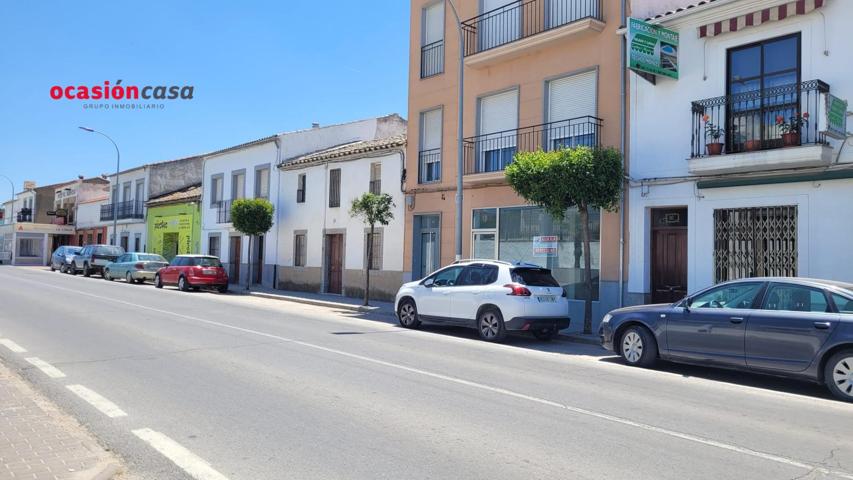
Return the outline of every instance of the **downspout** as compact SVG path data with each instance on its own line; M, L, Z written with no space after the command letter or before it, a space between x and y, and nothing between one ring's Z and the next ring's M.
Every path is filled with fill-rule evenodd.
M622 35L620 46L620 148L622 154L623 172L625 169L626 163L626 87L627 77L626 66L627 62L626 55L626 49L627 35ZM624 306L624 272L625 250L625 211L626 203L625 194L626 190L625 186L626 182L623 179L623 185L620 196L619 235L618 302L620 308ZM625 28L627 24L627 0L621 0L621 28Z
M281 160L281 137L277 136L275 141L276 147L276 158L275 165L277 174L275 195L276 203L274 206L275 210L276 222L275 226L276 230L275 250L273 276L273 288L278 289L278 283L277 279L279 266L278 261L279 245L281 229L281 210L279 206L281 174L280 164ZM270 191L270 196L272 199L272 194Z

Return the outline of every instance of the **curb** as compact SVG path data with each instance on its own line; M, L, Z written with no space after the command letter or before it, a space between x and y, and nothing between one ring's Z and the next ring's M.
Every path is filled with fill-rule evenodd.
M106 465L97 473L91 477L85 476L87 474L85 472L81 472L80 480L110 480L114 478L117 474L121 473L122 469L121 466L113 462L111 462Z
M380 307L356 305L323 300L267 293L263 292L251 292L240 294L282 301L312 305L325 307L329 308L340 309L365 313L371 313L389 316L394 316L389 312L382 311Z

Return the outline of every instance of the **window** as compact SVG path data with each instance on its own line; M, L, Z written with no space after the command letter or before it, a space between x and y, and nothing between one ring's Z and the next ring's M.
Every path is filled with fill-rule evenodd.
M93 236L90 232L90 234L87 234L87 244L92 244L93 242ZM96 243L100 244L101 242L99 241ZM100 238L99 239L100 241Z
M492 209L478 209L473 211L472 228L472 258L485 259L497 259L497 209Z
M241 170L232 172L231 181L232 181L231 186L232 200L237 199L245 198L245 187L246 189L245 180L245 170Z
M208 255L216 257L221 257L221 242L220 244L221 239L220 235L216 234L217 235L210 235L208 239Z
M424 282L424 285L430 285L438 287L445 286L454 286L457 284L457 280L464 267L460 266L455 266L444 269L438 272Z
M476 264L465 267L459 278L458 285L461 286L467 286L488 285L497 281L498 269L495 265L486 265Z
M785 277L797 276L798 249L797 244L797 206L720 209L714 211L714 247L715 283L743 278L770 276Z
M421 78L426 78L443 73L444 69L444 1L438 1L427 7L422 10L422 37L421 60Z
M372 236L369 232L365 232L365 241L368 245L372 240L372 261L370 265L370 270L382 270L382 261L383 245L382 230L377 229ZM365 247L365 263L367 263L368 256L367 251Z
M512 281L527 286L542 287L560 287L559 283L554 278L549 270L540 268L516 268L512 270L511 275Z
M419 160L418 183L428 183L440 181L441 177L441 153L443 112L441 108L437 108L420 114L420 143Z
M188 265L206 267L223 267L219 259L212 257L186 257L183 264Z
M547 121L548 125L546 129L547 141L547 148L554 150L582 145L592 146L597 144L597 124L594 118L597 114L596 100L597 82L597 73L595 70L547 81Z
M210 202L210 207L218 207L220 203L223 199L223 192L224 174L218 174L211 177L210 196L211 201Z
M136 180L136 185L135 200L138 202L144 202L145 198L144 179Z
M269 166L257 167L255 173L255 179L254 194L255 198L262 198L269 199L270 168Z
M297 195L296 199L297 203L305 203L306 183L306 174L298 174Z
M501 171L511 162L513 157L516 152L518 120L518 90L512 90L505 92L487 96L480 99L479 106L479 136L474 144L477 151L473 173Z
M369 192L378 195L381 193L381 168L382 164L379 162L370 164L370 175Z
M762 283L758 282L744 282L719 286L706 291L690 299L689 307L694 308L728 308L747 309L751 308L756 296L762 287Z
M103 242L103 234L102 232L98 232L96 235L96 243L98 244L102 244ZM92 238L91 233L88 237L89 243L91 243L92 242Z
M131 182L126 182L123 184L122 191L122 202L126 202L131 200Z
M134 252L140 252L142 251L141 238L141 234L137 233L134 237Z
M796 285L772 284L768 290L762 309L767 310L805 312L827 312L831 311L829 304L824 293L819 289Z
M42 240L34 238L21 238L18 242L18 257L40 257L42 253Z
M302 233L294 235L294 266L301 267L306 266L306 234Z
M838 311L839 312L845 314L853 314L853 299L851 299L841 295L833 293L832 298Z
M329 207L331 208L340 207L340 191L341 169L333 169L329 171Z

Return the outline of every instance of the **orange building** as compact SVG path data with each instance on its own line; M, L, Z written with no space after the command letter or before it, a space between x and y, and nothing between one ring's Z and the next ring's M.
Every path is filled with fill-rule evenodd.
M618 32L622 13L620 0L454 0L462 25L464 68L463 230L462 257L532 262L550 267L572 300L572 331L582 327L582 300L587 295L583 284L581 231L577 212L571 209L562 223L557 223L541 209L527 205L506 183L503 170L516 152L587 144L620 147L622 138L621 36ZM406 242L403 265L413 280L455 260L455 203L457 174L459 29L451 5L445 0L411 0L409 96L409 139L406 164ZM620 303L620 213L595 212L591 217L593 238L591 258L594 282L594 327L606 312Z

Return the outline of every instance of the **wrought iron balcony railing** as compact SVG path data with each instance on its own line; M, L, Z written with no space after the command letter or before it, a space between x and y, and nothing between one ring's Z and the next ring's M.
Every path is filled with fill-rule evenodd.
M231 223L231 210L232 200L223 200L218 202L217 209L217 223L222 224L227 223Z
M821 80L813 80L800 83L749 91L692 102L692 124L691 159L708 155L729 154L811 144L826 144L826 138L819 120L823 100L822 95L829 92L830 86ZM800 126L788 133L792 124Z
M422 46L421 51L421 78L426 78L440 74L444 72L444 40L441 40Z
M419 151L418 179L418 183L431 183L441 181L441 148Z
M100 220L103 221L115 220L114 215L117 215L117 220L128 219L144 219L144 202L140 201L126 201L117 203L101 205Z
M602 20L601 0L517 0L463 22L465 55L468 56L551 30L584 19L593 19Z
M25 208L18 212L16 216L16 221L20 223L29 223L33 222L33 214L30 208Z
M470 137L464 140L464 154L465 174L472 174L502 171L511 163L516 152L523 152L539 150L551 151L569 147L584 146L600 146L601 140L600 133L604 120L591 116L585 116L576 118L552 122L539 125Z

